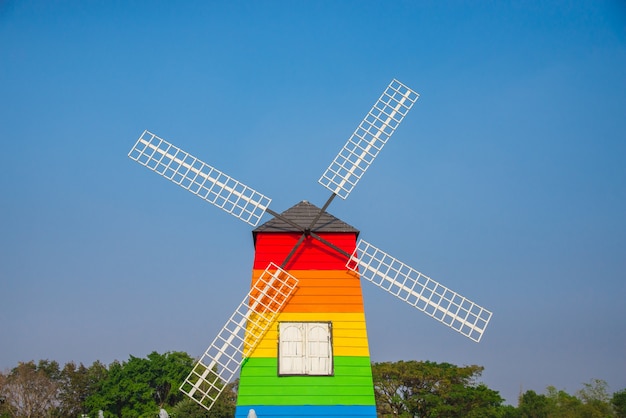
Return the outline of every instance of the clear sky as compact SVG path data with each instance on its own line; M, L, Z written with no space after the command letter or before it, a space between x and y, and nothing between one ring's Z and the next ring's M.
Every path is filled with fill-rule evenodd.
M44 359L90 363L177 350L200 356L248 290L253 257L252 228L168 182L129 159L126 154L146 128L274 199L271 207L279 212L304 199L321 206L329 193L316 181L388 83L395 77L421 94L416 105L349 198L336 200L328 211L361 230L361 237L495 313L479 345L369 285L363 283L372 361L419 360L484 365L483 381L515 405L520 389L542 392L548 384L573 394L593 378L607 380L611 393L626 387L626 6L621 1L487 2L438 1L182 2L158 1L0 1L0 371L24 361Z

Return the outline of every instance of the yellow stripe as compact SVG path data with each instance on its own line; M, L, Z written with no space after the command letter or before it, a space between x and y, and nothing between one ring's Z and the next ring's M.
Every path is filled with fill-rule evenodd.
M272 325L253 352L245 354L248 357L277 357L278 326L278 322L284 321L303 322L332 322L333 354L336 356L362 356L369 357L369 350L366 330L365 315L362 313L298 313L282 312Z

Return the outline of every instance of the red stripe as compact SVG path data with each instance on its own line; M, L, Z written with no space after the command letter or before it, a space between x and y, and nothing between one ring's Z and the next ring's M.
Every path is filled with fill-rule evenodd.
M347 256L313 238L308 236L298 248L284 268L290 270L340 270L345 269ZM254 269L264 270L271 261L280 266L285 260L302 235L297 233L256 233ZM320 233L318 235L349 254L353 252L356 246L356 233Z

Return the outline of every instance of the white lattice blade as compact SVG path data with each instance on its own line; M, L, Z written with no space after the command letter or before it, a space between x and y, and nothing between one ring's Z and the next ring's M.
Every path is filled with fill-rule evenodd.
M320 183L332 192L345 199L355 186L411 108L419 96L416 92L394 79L385 90L319 180Z
M491 318L492 313L403 263L363 240L360 240L347 265L350 269L376 285L476 342L479 342Z
M289 298L295 291L298 280L277 266L271 263L262 274L202 356L181 386L180 390L209 411L226 386L238 372L242 362L252 352L278 315Z
M227 175L148 131L144 131L128 155L132 159L145 166L201 198L253 226L257 225L270 203L271 199Z

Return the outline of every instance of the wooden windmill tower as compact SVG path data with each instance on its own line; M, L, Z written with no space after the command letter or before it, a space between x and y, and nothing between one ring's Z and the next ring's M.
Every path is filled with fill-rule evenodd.
M265 212L274 217L253 230L255 253L250 290L181 386L181 390L209 410L226 384L240 373L236 417L247 417L252 409L258 417L332 416L375 417L376 412L360 277L367 280L478 343L491 317L490 312L417 271L363 240L357 242L359 231L325 211L336 196L347 197L418 98L418 94L394 79L388 86L320 179L320 183L331 191L331 196L320 209L305 200L280 214L268 208L272 200L146 130L129 153L129 157L256 228Z

